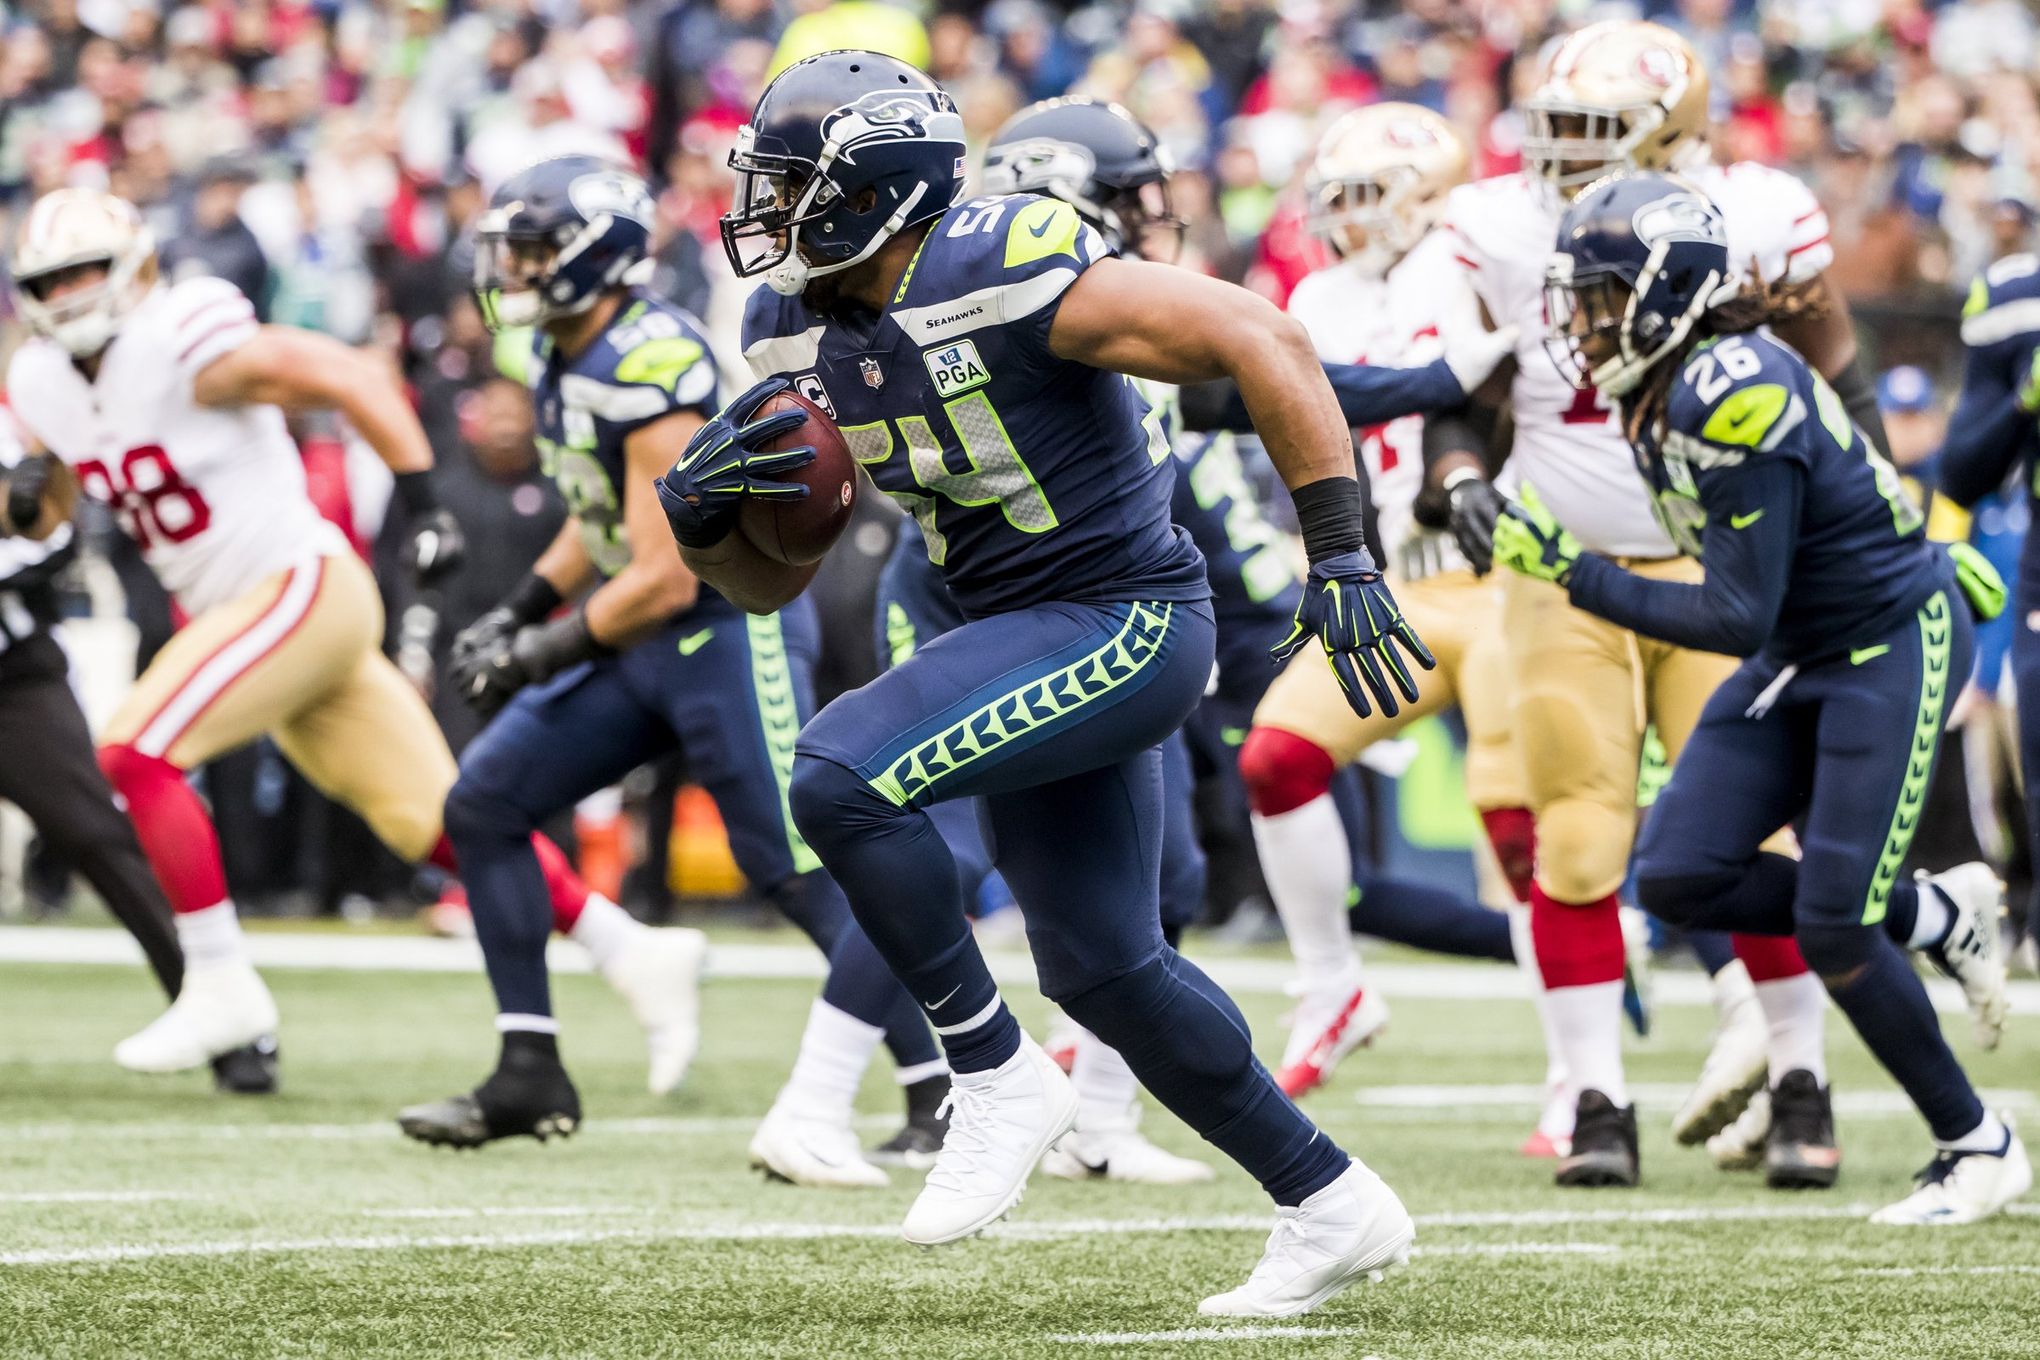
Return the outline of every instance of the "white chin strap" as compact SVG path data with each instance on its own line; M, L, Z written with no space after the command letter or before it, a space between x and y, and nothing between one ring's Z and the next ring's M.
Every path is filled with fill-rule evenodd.
M1666 246L1659 244L1641 276L1627 306L1622 333L1622 354L1595 367L1591 374L1593 385L1607 395L1619 398L1634 390L1658 361L1683 343L1698 319L1714 302L1724 282L1719 275L1711 273L1684 313L1674 321L1664 341L1645 353L1630 352L1627 339L1637 303L1650 282L1654 280Z
M763 274L768 286L781 296L798 296L812 279L842 271L863 262L875 253L901 229L917 204L925 195L928 185L924 182L917 185L887 221L855 255L845 260L825 265L811 265L801 258L799 251L799 227L793 228L787 258Z

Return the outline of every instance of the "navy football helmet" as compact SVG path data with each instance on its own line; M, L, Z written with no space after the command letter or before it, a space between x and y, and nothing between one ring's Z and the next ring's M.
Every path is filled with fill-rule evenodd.
M1679 350L1704 312L1736 292L1725 225L1717 207L1695 187L1673 176L1654 173L1619 173L1589 184L1571 203L1560 222L1556 252L1547 266L1545 292L1550 331L1544 343L1555 362L1576 387L1592 387L1618 398L1634 390L1659 361Z
M514 175L497 189L477 224L473 285L486 322L494 330L537 325L587 310L603 292L625 285L647 255L654 206L644 182L632 173L591 155L569 155L541 161Z
M1179 250L1184 221L1172 211L1167 184L1174 167L1169 152L1143 123L1121 105L1084 98L1058 98L1037 102L1010 118L994 136L984 158L983 187L987 193L1037 193L1062 199L1102 233L1111 247L1169 260ZM1167 245L1156 245L1157 233L1168 233Z
M739 179L731 210L721 220L721 235L731 263L739 277L762 275L775 291L790 296L801 293L809 279L841 271L864 261L901 230L946 212L961 195L965 171L965 127L952 99L923 72L892 57L869 51L834 51L811 56L787 68L767 86L728 159Z

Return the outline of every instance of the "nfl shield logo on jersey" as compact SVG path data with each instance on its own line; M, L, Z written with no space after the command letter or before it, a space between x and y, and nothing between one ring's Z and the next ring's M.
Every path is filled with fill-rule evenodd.
M874 389L881 388L886 381L877 358L866 357L859 360L859 369L866 385Z

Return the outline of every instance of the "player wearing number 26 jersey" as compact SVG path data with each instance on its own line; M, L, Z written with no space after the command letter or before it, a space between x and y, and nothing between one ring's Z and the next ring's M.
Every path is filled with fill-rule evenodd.
M1526 104L1526 172L1461 187L1451 196L1445 219L1460 263L1491 319L1521 324L1509 402L1516 430L1499 486L1532 484L1586 546L1663 580L1698 581L1699 564L1679 554L1637 478L1607 391L1573 388L1547 353L1543 273L1567 198L1602 174L1631 166L1674 168L1718 200L1735 272L1813 291L1830 256L1825 216L1809 192L1789 175L1754 165L1713 166L1705 143L1707 76L1683 38L1652 23L1610 22L1588 26L1560 44L1546 80ZM1568 1086L1557 1104L1592 1109L1591 1127L1556 1173L1564 1184L1628 1184L1637 1174L1624 1129L1628 1102L1619 1045L1623 945L1616 892L1625 877L1636 820L1636 776L1644 733L1652 725L1675 760L1707 698L1733 667L1721 657L1634 634L1575 608L1545 582L1512 576L1502 581L1505 670L1539 851L1531 891L1531 932L1557 1033ZM1744 1046L1728 1061L1711 1063L1675 1128L1689 1142L1733 1119L1762 1077L1759 1046ZM1853 369L1853 341L1830 330L1844 314L1838 304L1817 309L1826 320L1789 337L1829 364L1831 377ZM1814 988L1797 958L1758 941L1742 950L1756 979ZM1462 521L1491 522L1492 497L1476 480L1453 490ZM1556 1108L1543 1124L1549 1134L1565 1132Z
M12 358L7 384L16 413L85 493L109 505L173 594L186 622L146 669L102 732L101 762L123 800L172 905L189 968L171 1010L115 1050L121 1064L143 1072L190 1068L263 1037L276 1023L275 1006L247 959L208 815L183 778L187 770L266 734L318 788L355 811L402 859L453 864L441 833L441 810L455 764L423 700L383 654L381 599L369 570L314 509L280 406L338 408L392 469L413 531L411 562L428 581L458 560L458 529L430 495L431 450L395 379L367 357L322 335L257 324L251 305L229 284L201 278L169 287L156 282L152 242L130 204L96 191L63 190L40 199L26 219L10 272L34 336ZM556 848L542 847L561 925L578 919L586 895Z
M1396 648L1428 664L1365 551L1349 440L1332 391L1296 327L1242 289L1113 255L1068 202L1022 194L958 201L966 154L963 121L949 97L917 70L872 52L835 52L792 65L765 90L731 157L741 185L723 235L738 271L767 278L748 310L743 345L762 386L712 421L660 483L670 525L699 572L753 610L773 607L805 583L736 534L737 507L785 456L761 453L750 413L763 395L788 386L827 406L875 485L906 504L966 621L822 711L801 733L792 782L793 815L882 955L936 1025L954 1072L949 1134L903 1227L909 1241L932 1246L970 1236L1014 1207L1035 1164L1074 1124L1076 1103L1067 1078L1017 1026L969 934L952 857L924 811L934 802L979 797L1001 871L1024 912L1043 992L1122 1055L1147 1090L1253 1174L1285 1210L1262 1264L1242 1287L1205 1300L1203 1312L1230 1315L1298 1314L1406 1255L1414 1227L1392 1191L1308 1123L1257 1063L1237 1008L1163 939L1157 899L1162 743L1193 711L1211 674L1215 632L1202 559L1169 518L1172 455L1162 427L1125 374L1168 383L1233 378L1297 501L1312 567L1290 641L1315 641L1351 680L1352 703L1416 698L1417 686Z

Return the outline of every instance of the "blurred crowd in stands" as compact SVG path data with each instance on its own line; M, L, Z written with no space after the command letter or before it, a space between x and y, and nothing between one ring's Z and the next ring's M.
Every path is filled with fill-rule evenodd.
M36 194L66 183L104 184L137 203L156 231L168 277L203 271L233 280L267 317L380 349L406 375L440 455L443 499L467 524L475 559L441 599L393 602L391 646L423 684L451 631L495 601L557 526L559 505L536 468L522 389L498 377L461 265L461 235L494 184L532 158L581 149L635 161L659 191L658 288L706 319L736 377L732 341L746 288L731 278L715 230L732 185L723 158L769 76L801 55L844 46L879 48L924 66L955 95L978 144L1027 101L1069 92L1120 100L1156 129L1182 168L1174 189L1192 263L1280 298L1320 260L1302 230L1295 189L1318 133L1348 107L1390 97L1438 108L1474 140L1478 175L1516 168L1522 127L1511 105L1535 83L1558 35L1600 17L1652 17L1686 34L1711 68L1717 155L1782 165L1807 180L1829 210L1843 285L1881 367L1919 366L1892 397L1922 424L1921 456L1931 453L1955 377L1954 323L1967 280L1995 257L2028 247L2040 194L2040 33L2022 0L1632 0L1119 0L904 4L877 0L0 0L0 240ZM335 866L313 896L390 887L354 882L373 855L330 850L286 805L311 798L254 754L242 775L215 774L214 800L246 799L254 833L229 859L302 893L308 862ZM314 419L298 431L322 503L373 555L387 486L339 432ZM876 504L825 594L837 688L861 680L871 646L853 561L881 556L893 530ZM143 570L109 545L147 654L174 624ZM457 745L474 721L446 701L440 708ZM329 849L309 856L286 848L313 833ZM287 835L261 830L263 816L292 817ZM0 309L0 357L17 332Z

